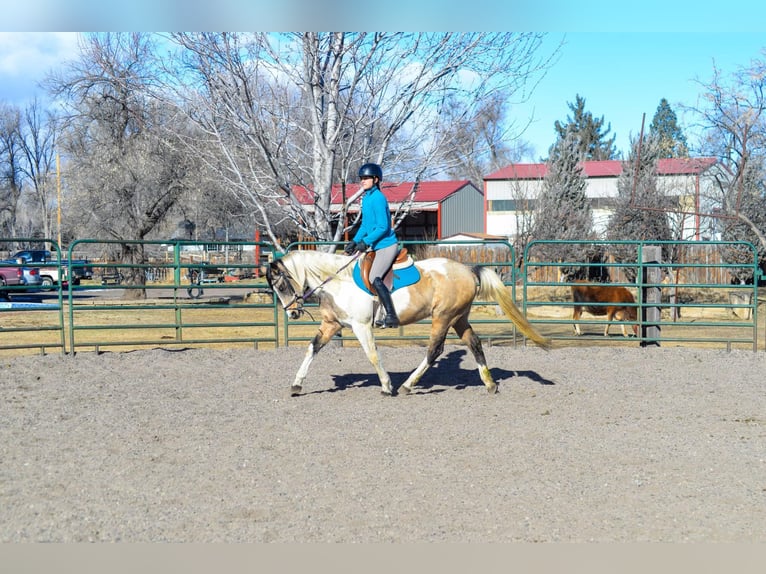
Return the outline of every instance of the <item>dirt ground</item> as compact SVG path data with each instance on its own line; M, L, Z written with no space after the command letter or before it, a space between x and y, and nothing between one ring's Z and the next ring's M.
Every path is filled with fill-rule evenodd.
M0 361L0 542L89 541L158 542L461 542L561 541L766 542L766 353L760 351L617 347L559 348L546 353L538 348L491 347L485 350L500 393L489 396L480 382L473 358L461 346L449 346L412 395L381 396L374 370L358 347L331 347L318 354L301 397L289 397L289 387L305 352L302 346L269 350L158 350L17 357ZM380 349L396 388L423 358L425 349L415 346Z

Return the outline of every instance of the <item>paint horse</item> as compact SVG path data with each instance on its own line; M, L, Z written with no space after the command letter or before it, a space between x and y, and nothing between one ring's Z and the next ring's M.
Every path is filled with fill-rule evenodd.
M473 299L496 302L524 336L547 350L551 342L536 330L516 306L499 276L487 267L470 267L448 258L433 258L415 262L420 280L407 286L393 285L392 298L401 326L431 318L431 330L426 356L398 390L407 395L442 353L445 339L450 328L468 346L476 360L480 377L489 393L495 393L497 388L486 362L479 337L475 333L468 319ZM318 296L321 321L318 332L308 346L307 352L291 386L291 395L300 395L313 358L343 327L350 327L377 373L384 395L393 395L391 379L382 365L373 334L373 296L355 282L351 256L307 250L290 252L269 264L266 270L267 281L291 319L298 319L303 313L303 302L310 296Z

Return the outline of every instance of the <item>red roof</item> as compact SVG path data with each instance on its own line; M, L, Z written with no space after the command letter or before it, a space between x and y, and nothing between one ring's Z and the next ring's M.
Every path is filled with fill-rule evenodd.
M448 181L420 181L413 201L423 203L440 202L463 189L467 186L471 186L477 193L482 194L480 190L471 184L469 180L452 180ZM406 199L414 186L414 182L389 183L383 182L380 187L389 202L398 203ZM299 202L303 204L313 204L313 193L307 188L300 186L294 186L293 190ZM342 188L340 183L332 186L331 204L342 204ZM345 198L353 196L360 188L357 184L346 185Z
M696 174L703 172L718 161L714 158L708 157L704 158L681 158L659 159L657 170L658 175L673 175ZM545 163L535 163L533 164L511 164L494 173L485 176L484 180L506 180L539 179L543 178L547 172L547 167ZM624 162L620 160L607 160L603 161L583 161L584 172L587 177L618 177L622 172Z

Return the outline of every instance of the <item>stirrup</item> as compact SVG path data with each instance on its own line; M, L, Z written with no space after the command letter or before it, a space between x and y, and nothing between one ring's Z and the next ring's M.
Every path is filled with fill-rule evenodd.
M379 319L374 322L375 327L380 328L399 328L400 324L397 317L395 316L386 315L382 320Z

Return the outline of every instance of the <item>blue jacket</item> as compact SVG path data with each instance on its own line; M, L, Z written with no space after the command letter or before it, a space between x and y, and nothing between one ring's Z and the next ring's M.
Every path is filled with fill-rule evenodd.
M382 249L398 242L391 224L391 217L388 203L384 195L377 185L365 192L361 202L362 222L353 240L357 242L363 241L374 250Z

